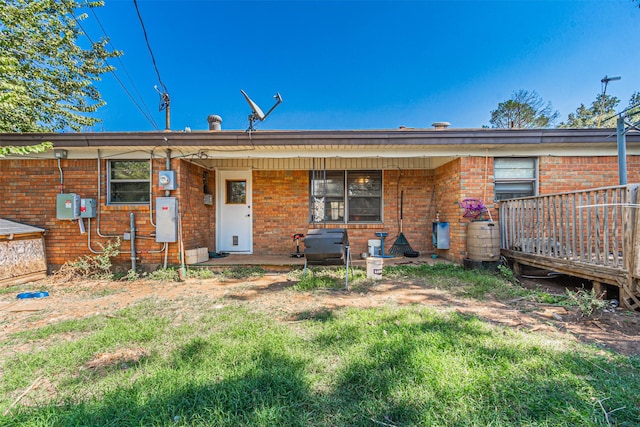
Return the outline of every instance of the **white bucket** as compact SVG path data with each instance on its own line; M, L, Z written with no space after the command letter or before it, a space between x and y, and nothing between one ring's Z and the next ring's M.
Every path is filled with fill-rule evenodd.
M380 256L381 254L381 241L377 239L373 240L368 240L368 251L370 256Z
M382 279L383 261L383 258L369 257L366 259L367 273L367 278L371 279L378 280Z

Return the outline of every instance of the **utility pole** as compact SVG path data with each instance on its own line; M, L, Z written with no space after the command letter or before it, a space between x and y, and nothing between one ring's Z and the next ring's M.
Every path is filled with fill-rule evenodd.
M163 102L165 106L165 122L166 126L165 127L165 131L170 131L170 98L168 93L164 92L162 95Z
M170 97L167 90L165 86L161 83L163 87L163 91L160 91L157 85L154 88L160 96L160 100L159 111L165 110L165 131L170 131Z

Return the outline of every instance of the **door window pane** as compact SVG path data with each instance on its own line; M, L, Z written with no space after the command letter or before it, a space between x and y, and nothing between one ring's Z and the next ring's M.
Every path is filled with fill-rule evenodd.
M246 204L246 180L226 180L226 204Z

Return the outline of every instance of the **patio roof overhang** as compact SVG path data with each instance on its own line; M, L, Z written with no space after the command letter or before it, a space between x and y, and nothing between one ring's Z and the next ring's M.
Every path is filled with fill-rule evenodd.
M617 155L616 130L612 129L404 129L393 130L373 130L257 131L250 133L236 130L180 132L169 131L153 132L61 133L20 133L0 134L0 145L28 146L50 140L56 148L68 150L70 158L96 158L98 150L105 156L147 157L149 153L162 158L168 149L172 151L172 157L181 157L187 159L198 159L200 164L206 165L208 159L327 158L428 158L437 159L434 164L442 164L456 157L471 156L537 156L546 155L569 156L590 156ZM640 155L640 132L632 131L627 134L627 155ZM50 152L32 155L28 157L50 158L54 155Z

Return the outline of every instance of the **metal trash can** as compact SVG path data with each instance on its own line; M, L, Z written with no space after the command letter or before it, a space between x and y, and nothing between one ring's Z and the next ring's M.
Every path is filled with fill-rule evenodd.
M346 229L309 229L304 240L304 254L308 264L313 265L341 265L346 264L346 256L347 258L346 248L349 244Z

